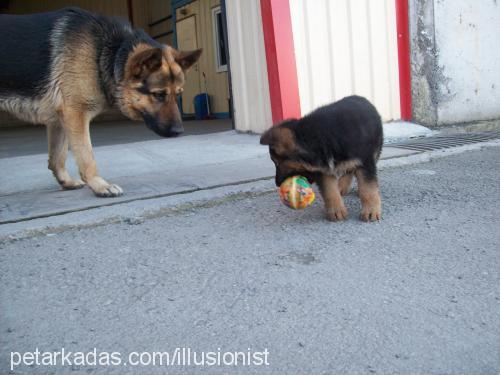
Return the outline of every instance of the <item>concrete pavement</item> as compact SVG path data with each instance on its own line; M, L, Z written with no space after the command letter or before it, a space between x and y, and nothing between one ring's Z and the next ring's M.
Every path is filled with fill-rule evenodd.
M129 352L173 351L177 347L188 347L195 351L269 351L269 366L153 367L79 365L51 366L17 366L12 374L379 374L498 374L500 370L500 293L499 174L500 156L499 147L487 147L403 167L382 168L380 176L384 218L381 222L368 224L358 221L359 201L352 193L345 201L352 217L342 224L324 221L321 200L300 213L280 205L276 192L266 193L264 184L248 194L195 206L185 203L154 218L123 221L113 224L48 233L27 239L3 242L0 249L0 373L9 374L10 352L43 351L97 351L119 352L125 361Z
M269 163L265 148L259 145L258 137L232 132L225 132L200 136L188 136L177 139L166 139L118 145L95 147L95 155L101 175L109 181L120 185L125 191L125 196L110 199L96 198L88 187L75 191L62 191L46 166L47 155L42 154L0 159L0 163L5 176L0 183L2 210L0 214L0 222L24 220L131 201L202 189L234 182L241 182L272 175L272 165ZM71 159L68 164L71 175L77 176L75 164Z
M46 167L47 153L22 155L0 158L3 177L0 181L0 239L9 236L17 237L61 227L71 227L123 220L131 216L155 216L154 212L170 208L177 201L187 201L186 194L198 193L192 196L210 200L208 191L212 191L215 199L256 189L247 183L272 179L274 167L268 156L267 148L258 144L259 136L228 131L210 134L185 136L177 139L161 139L121 144L102 145L94 148L97 161L102 176L125 189L125 195L117 198L96 198L88 188L75 191L62 191ZM384 125L387 143L383 150L379 167L416 162L446 154L451 150L430 153L393 147L390 142L412 134L411 127L418 134L429 134L428 129L416 125L391 123ZM72 175L77 176L76 167L70 155L67 165ZM97 137L102 143L111 142L107 137ZM485 142L472 147L484 147ZM108 130L101 135L115 133ZM37 149L32 144L29 149ZM172 199L161 199L176 196Z
M117 198L96 198L87 187L77 191L62 191L48 169L46 153L0 158L0 165L3 177L0 181L0 224L22 221L122 203L206 189L224 185L239 184L272 176L275 168L269 158L267 148L259 145L259 136L229 131L211 134L186 136L176 139L162 139L95 147L95 155L100 173L106 179L121 186L125 191L125 195ZM383 159L412 154L415 152L386 147L382 155ZM79 175L71 155L66 166L73 176Z

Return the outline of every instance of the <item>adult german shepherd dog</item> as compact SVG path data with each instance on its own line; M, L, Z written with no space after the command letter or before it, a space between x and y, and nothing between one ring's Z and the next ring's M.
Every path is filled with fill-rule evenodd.
M115 19L93 14L78 8L67 8L59 11L29 15L0 15L0 33L2 40L0 51L0 109L5 110L26 121L47 125L49 156L48 166L63 189L77 189L87 184L98 197L115 197L124 193L119 186L109 183L99 176L93 155L89 131L89 122L106 108L116 106L129 118L145 122L147 127L163 137L172 137L184 132L176 98L182 92L185 71L198 60L202 50L181 52L169 46L160 44L147 35L143 30L133 29L128 23ZM82 180L73 179L64 167L69 145L74 154Z

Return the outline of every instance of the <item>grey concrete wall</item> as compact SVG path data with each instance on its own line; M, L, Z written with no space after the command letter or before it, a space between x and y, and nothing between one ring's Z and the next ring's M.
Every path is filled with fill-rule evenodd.
M500 34L500 2L493 0L409 0L410 22L413 120L429 126L437 126L500 118L500 51L498 45Z

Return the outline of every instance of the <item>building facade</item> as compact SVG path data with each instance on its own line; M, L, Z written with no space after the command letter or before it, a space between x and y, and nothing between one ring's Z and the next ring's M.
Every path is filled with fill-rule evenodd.
M236 128L245 131L261 131L269 126L269 117L275 123L283 118L306 114L316 107L351 94L364 95L376 105L385 121L404 119L432 127L500 118L500 69L497 65L499 51L496 40L500 34L500 6L497 1L439 0L227 0L230 57L237 62L231 65L232 80L239 82L238 88L233 91ZM249 99L259 97L249 112L242 108ZM268 82L257 84L254 79L263 80L268 75ZM245 79L249 68L252 80ZM264 53L266 57L266 65L262 66ZM253 24L246 18L250 13Z
M210 111L213 117L223 118L232 117L235 130L259 133L283 119L305 115L317 107L353 94L365 96L377 107L384 121L407 120L432 127L500 118L500 73L498 63L497 37L500 33L500 4L491 0L213 0L65 0L43 1L8 0L6 12L17 14L47 11L74 5L90 10L129 19L135 27L142 28L157 40L182 49L204 48L201 60L189 71L181 105L184 118L192 118L195 111L193 99L200 93L207 93L210 99ZM6 117L0 113L0 126Z

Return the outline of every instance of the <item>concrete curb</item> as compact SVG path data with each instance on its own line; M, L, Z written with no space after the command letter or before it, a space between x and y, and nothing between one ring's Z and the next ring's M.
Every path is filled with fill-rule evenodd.
M400 157L389 158L379 161L378 168L381 169L428 162L432 160L458 154L469 151L479 150L486 147L496 147L500 146L500 140L495 140L493 141L483 142L461 146L446 149L423 152L416 153L411 155Z
M500 130L500 119L494 119L490 120L487 120L468 123L464 123L430 128L431 130L436 132L440 134L448 134L465 133L476 132L491 131Z
M192 210L196 208L213 206L230 200L250 196L255 196L275 191L274 181L270 178L261 180L205 189L183 194L175 194L164 197L133 201L119 205L99 207L82 211L73 212L54 216L7 224L0 226L0 242L11 241L42 235L50 236L62 231L86 228L115 223L126 223L132 225L157 217Z
M196 209L202 207L209 207L229 201L254 196L275 192L274 176L269 176L253 181L237 181L233 184L210 187L192 192L171 195L163 197L139 200L112 206L106 206L49 217L2 225L0 227L0 243L13 241L43 235L51 236L63 231L88 228L101 225L117 223L138 224L148 219ZM479 150L486 147L500 147L500 140L496 140L440 150L416 153L384 159L379 162L379 169L384 169L428 162L435 159L446 157L469 151Z

